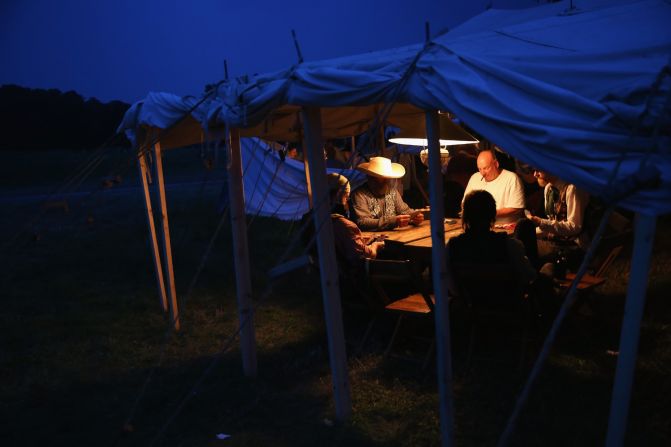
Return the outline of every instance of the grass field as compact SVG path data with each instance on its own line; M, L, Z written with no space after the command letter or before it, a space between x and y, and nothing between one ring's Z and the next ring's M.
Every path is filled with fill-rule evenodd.
M236 341L222 353L237 325L230 227L227 221L191 292L186 294L221 217L216 211L221 186L217 171L205 172L197 154L187 151L169 154L166 165L167 182L194 182L168 192L177 287L181 305L183 331L175 334L166 331L168 323L159 306L147 236L147 223L131 153L115 149L80 186L80 190L96 192L66 197L68 208L42 208L43 192L54 190L88 155L64 151L36 154L0 153L3 178L0 188L0 248L0 331L0 438L5 446L137 445L206 446L430 446L439 444L438 397L433 364L425 373L411 363L381 356L394 322L382 321L363 351L348 358L353 411L350 421L335 423L319 278L300 270L269 284L267 275L298 228L290 223L255 217L249 228L259 365L258 378L245 378ZM628 276L630 246L608 271L608 282L589 298L589 312L571 312L520 420L512 445L602 445L605 439L611 392L619 333ZM522 371L518 368L517 343L509 334L510 326L491 320L468 373L464 371L466 328L458 319L454 325L456 439L459 446L495 445L529 370L531 357ZM671 279L671 219L659 218L626 445L671 446L671 306L667 297ZM345 311L346 339L356 342L366 326L366 315ZM121 184L104 189L100 179L121 175ZM410 330L430 332L432 323L420 322ZM219 433L232 435L228 440L216 440Z

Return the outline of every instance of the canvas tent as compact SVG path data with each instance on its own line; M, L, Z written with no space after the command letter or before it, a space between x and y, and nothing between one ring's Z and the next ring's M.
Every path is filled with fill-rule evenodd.
M542 5L523 11L487 11L458 28L424 44L320 62L298 63L287 70L220 83L212 96L203 102L179 131L188 134L189 121L198 121L201 129L228 127L247 135L288 140L306 138L314 151L320 150L318 128L326 138L354 135L380 119L399 127L426 118L430 150L437 153L434 110L448 110L515 157L549 171L614 204L638 213L637 232L623 340L632 346L621 348L615 394L622 407L628 405L627 387L631 384L630 368L636 353L637 330L636 319L642 310L655 216L671 213L671 3L664 0L575 0ZM438 303L442 302L441 272L439 250L434 250L434 283ZM441 211L439 181L432 177L432 204L434 211ZM449 364L439 373L442 395L449 392ZM447 308L437 311L437 331L446 320ZM624 427L625 415L610 415ZM437 357L449 355L449 343ZM615 445L620 434L611 435Z
M299 220L309 209L304 163L299 160L280 157L279 152L266 142L257 138L242 138L241 143L241 152L244 169L243 185L246 192L245 201L246 214L273 217L283 220ZM126 114L120 127L135 146L158 134L152 134L152 130L156 131L168 129L175 123L179 123L174 131L166 130L160 138L163 148L172 148L197 144L203 147L221 151L226 149L217 141L223 139L223 130L219 127L212 129L202 127L198 119L205 121L203 111L206 107L192 97L183 98L169 93L151 93L143 100L135 103ZM364 180L364 175L352 169L327 168L329 172L336 172L346 176L354 188Z
M220 83L214 97L196 105L196 98L181 98L168 102L165 95L151 93L142 103L131 108L120 127L134 132L141 127L167 128L187 112L189 117L166 136L164 148L203 141L209 129L220 129L225 125L239 128L242 136L261 136L273 140L301 140L300 106L322 106L323 138L344 137L362 133L385 104L396 103L386 121L401 128L422 117L423 110L449 110L512 155L528 163L561 172L563 177L594 194L608 196L607 185L613 174L617 185L629 185L642 164L656 167L659 175L653 188L638 188L618 203L629 210L663 215L671 211L671 162L669 154L671 120L668 97L671 90L669 2L662 0L576 0L571 11L568 2L551 3L526 10L489 10L456 29L433 40L428 46L417 45L338 59L295 65L288 70Z
M669 45L671 38L667 0L606 1L574 1L576 9L569 11L568 1L534 7L527 12L490 10L425 46L419 45L363 55L293 66L287 70L224 85L209 111L209 122L227 122L230 126L262 130L270 135L286 127L279 122L299 106L321 106L324 129L346 129L345 136L368 115L385 103L397 103L388 121L396 126L395 115L413 116L422 110L449 110L490 140L523 161L560 172L564 178L597 195L609 194L606 187L615 170L616 184L628 184L643 162L658 168L660 177L654 188L640 188L619 202L626 209L664 214L671 212L671 160L668 156L670 119L668 100L671 84L669 73ZM365 105L367 109L352 113L346 108Z

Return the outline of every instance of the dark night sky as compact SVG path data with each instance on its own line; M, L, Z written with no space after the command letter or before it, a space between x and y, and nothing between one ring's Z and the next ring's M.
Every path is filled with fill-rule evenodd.
M335 0L327 2L316 0L193 0L189 1L167 0L3 0L0 4L0 84L16 84L33 88L56 88L63 91L74 90L86 97L95 97L103 101L116 99L131 102L141 99L150 91L165 91L182 95L202 93L204 85L223 78L225 58L232 76L271 71L291 66L297 59L290 31L295 28L305 61L349 55L420 42L424 40L424 24L428 19L433 34L445 30L484 10L489 2L497 8L525 7L537 5L537 0Z

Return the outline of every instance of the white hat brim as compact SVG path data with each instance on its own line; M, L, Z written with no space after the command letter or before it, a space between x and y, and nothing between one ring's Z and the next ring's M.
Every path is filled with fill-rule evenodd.
M371 163L365 162L358 165L357 169L367 174L375 177L384 178L392 178L394 179L403 177L405 174L405 168L400 164L391 162L391 172L380 172L369 169Z

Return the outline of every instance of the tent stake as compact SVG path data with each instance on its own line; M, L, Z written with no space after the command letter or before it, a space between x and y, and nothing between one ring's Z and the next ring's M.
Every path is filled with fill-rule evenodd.
M613 388L606 446L613 447L624 445L631 393L635 370L641 322L644 310L647 288L647 279L649 271L652 248L654 241L656 222L656 217L636 213L634 247L631 262L631 268L620 340L620 345L615 380Z
M439 127L437 111L426 111L426 123L428 146L430 199L431 211L430 216L432 244L432 276L435 298L435 325L437 373L440 402L441 444L444 447L452 446L454 442L453 426L454 422L450 328L447 280L448 276L445 258L444 212L443 191L443 182L441 172L441 161L438 131Z
M168 292L171 322L175 331L180 331L180 326L179 313L176 294L172 256L168 217L167 210L167 204L162 163L162 155L160 143L157 141L154 145L155 158L156 186L158 193L160 206L161 226L160 226L163 239L163 257L165 264L165 275L168 281Z
M320 109L315 107L304 107L302 111L305 137L304 152L308 160L311 182L313 190L313 212L319 257L319 263L331 369L335 403L336 417L341 421L347 419L351 413L351 401L347 367L343 325L338 276L338 268L335 257L333 229L330 213L330 207L326 179L326 164L324 159L321 132L321 120Z
M148 182L148 171L146 155L143 151L139 158L138 163L144 193L145 205L147 216L148 226L156 277L162 309L164 313L168 311L168 306L164 279L155 225Z
M237 291L238 317L240 327L240 338L243 366L243 370L246 376L254 378L257 374L257 361L252 294L248 241L243 184L240 138L238 129L230 129L229 138L230 155L229 168L229 186L230 214L232 230Z

